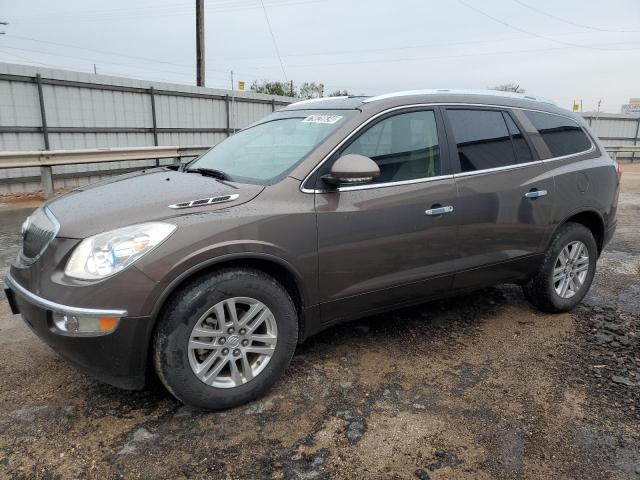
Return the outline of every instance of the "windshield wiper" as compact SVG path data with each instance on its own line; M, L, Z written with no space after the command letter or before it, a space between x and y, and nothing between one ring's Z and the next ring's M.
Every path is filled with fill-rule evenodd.
M229 180L229 176L224 172L220 170L208 168L196 168L192 169L188 169L184 171L191 173L198 173L202 175L212 177L221 180Z

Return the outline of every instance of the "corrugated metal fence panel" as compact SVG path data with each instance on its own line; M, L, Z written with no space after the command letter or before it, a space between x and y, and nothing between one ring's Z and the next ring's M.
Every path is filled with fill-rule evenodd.
M590 113L586 113L582 115L589 124L591 129L600 139L605 146L632 146L640 144L640 140L638 136L640 128L640 118L622 114ZM636 158L639 156L629 153L619 153L618 158Z
M152 122L151 117L151 108L148 95L136 93L91 89L54 85L43 85L43 93L49 127L150 127Z
M2 81L0 89L0 125L40 126L41 120L37 90L35 83L28 83L12 81Z
M158 136L160 145L214 145L228 137L225 133L199 133L177 132L170 133L161 133Z
M40 73L51 149L64 149L149 146L154 144L152 107L150 89L154 88L158 145L213 145L227 137L227 106L225 98L229 98L231 128L239 129L271 113L273 109L272 102L276 102L276 108L291 102L292 98L257 94L252 92L234 92L223 90L89 74L85 73L0 63L0 127L27 127L40 129L42 124L37 85L34 78ZM56 178L55 187L83 185L104 176L88 176L88 172L102 170L116 170L155 165L155 159L146 162L131 161L95 164L58 166L54 168L54 175L64 174L64 178ZM42 131L0 132L0 150L43 150L44 144ZM7 183L3 179L22 177L37 177L40 173L38 168L0 169L0 193L40 190L38 181ZM116 127L118 132L98 131ZM70 178L74 173L83 174L76 178ZM201 129L214 129L217 131L196 131ZM62 128L65 132L57 132L55 128ZM243 100L230 103L232 98ZM73 128L83 131L68 131Z
M226 107L224 100L218 100L205 98L201 99L197 98L165 95L155 95L158 128L180 127L181 128L226 128Z

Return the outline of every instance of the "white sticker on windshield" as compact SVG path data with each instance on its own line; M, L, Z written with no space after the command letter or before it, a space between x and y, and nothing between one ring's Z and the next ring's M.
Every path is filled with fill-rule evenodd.
M310 115L301 122L313 123L334 124L341 120L344 116L337 115L317 114L313 114L315 115Z

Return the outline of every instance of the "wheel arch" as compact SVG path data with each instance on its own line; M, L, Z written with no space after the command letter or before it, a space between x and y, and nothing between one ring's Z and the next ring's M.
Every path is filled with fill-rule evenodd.
M258 270L270 275L282 285L292 298L298 314L299 328L299 336L303 336L305 321L304 315L307 295L304 290L302 277L289 263L282 259L273 255L261 253L243 253L241 254L227 254L207 260L193 267L182 273L168 284L155 303L151 316L155 324L162 309L172 295L193 278L225 268L242 268Z
M588 208L576 211L567 216L565 219L558 223L552 234L548 243L550 244L559 229L566 223L571 222L581 224L591 231L595 239L598 250L598 255L600 255L604 246L605 230L605 223L603 217L597 210Z

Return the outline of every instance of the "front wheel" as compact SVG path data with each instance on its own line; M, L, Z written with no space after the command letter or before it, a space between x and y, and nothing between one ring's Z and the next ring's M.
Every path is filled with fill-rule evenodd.
M265 393L281 376L289 364L297 344L298 326L296 310L288 293L276 280L260 271L247 269L219 270L191 282L174 295L163 311L154 336L154 360L156 372L168 390L183 403L207 410L215 410L233 407L252 400Z
M556 234L545 256L543 263L536 274L522 287L526 298L534 305L545 312L562 312L570 310L580 303L590 288L595 272L598 253L596 242L590 230L580 224L569 222L562 226Z

